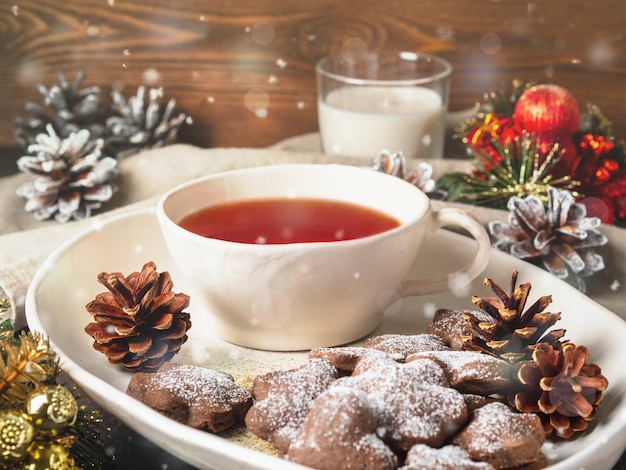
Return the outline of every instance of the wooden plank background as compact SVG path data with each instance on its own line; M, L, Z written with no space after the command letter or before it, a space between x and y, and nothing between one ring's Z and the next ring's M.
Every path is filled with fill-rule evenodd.
M264 147L287 137L317 130L317 118L314 64L323 56L342 47L364 47L372 51L387 48L430 52L445 57L454 65L450 110L470 108L484 93L516 78L557 83L570 89L581 104L595 102L614 123L615 134L626 136L626 0L538 0L530 3L517 0L165 0L0 0L0 146L6 151L14 147L13 118L28 115L24 110L26 100L42 102L34 87L40 83L50 86L57 83L57 71L63 71L71 80L80 68L88 74L83 86L100 85L107 93L112 85L124 85L127 96L133 95L140 84L163 88L164 99L176 98L179 108L193 117L193 123L184 127L179 140L204 147L227 146ZM259 100L267 102L265 117L256 112Z

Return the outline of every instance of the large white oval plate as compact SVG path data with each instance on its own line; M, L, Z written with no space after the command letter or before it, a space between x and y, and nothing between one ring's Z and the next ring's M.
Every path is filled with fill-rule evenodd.
M175 292L185 292L185 286L176 282L177 274L160 234L153 209L147 209L112 218L103 223L95 221L93 226L70 240L49 256L37 272L27 294L26 311L29 328L47 335L60 358L62 367L85 392L104 408L117 416L130 427L186 462L203 469L292 469L300 467L259 450L264 448L243 430L223 437L196 430L168 419L124 393L131 374L109 364L103 355L92 348L92 340L83 330L91 318L84 306L104 289L95 279L100 271L119 271L125 274L139 270L147 260L156 262L159 271L171 271ZM574 439L544 445L552 470L589 468L610 470L626 446L626 322L571 287L542 270L493 249L488 268L466 291L415 298L391 306L376 334L389 333L415 334L422 332L437 308L471 308L470 295L491 295L481 280L488 276L506 288L513 268L520 270L519 282L532 282L530 305L539 296L551 294L554 301L549 310L563 312L559 326L567 329L566 337L575 343L587 345L591 352L591 360L599 364L610 383L598 416L588 431ZM255 375L271 370L297 367L306 358L306 353L273 353L242 348L222 341L212 336L209 322L194 308L193 299L189 309L193 323L189 337L176 361L230 372L238 382L248 386ZM441 229L422 250L412 274L433 275L462 265L474 251L473 240Z

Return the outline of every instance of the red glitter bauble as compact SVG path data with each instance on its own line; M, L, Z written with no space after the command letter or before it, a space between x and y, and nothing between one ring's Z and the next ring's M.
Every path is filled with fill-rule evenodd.
M527 131L536 133L548 131L563 132L571 135L578 129L580 112L577 102L569 91L559 86L551 84L543 84L531 87L522 94L516 104L513 116Z

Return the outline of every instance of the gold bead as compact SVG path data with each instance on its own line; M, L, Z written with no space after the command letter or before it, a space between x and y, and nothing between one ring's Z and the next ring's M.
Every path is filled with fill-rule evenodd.
M22 470L75 470L75 463L67 448L62 445L54 443L36 445L29 453L29 458Z
M53 436L60 434L69 426L73 425L76 420L78 412L78 406L72 393L66 388L60 385L52 385L50 386L42 386L33 391L27 398L25 403L26 413L30 417L38 432L44 433Z
M1 458L0 462L20 462L27 454L28 448L32 442L35 436L35 431L27 416L23 412L8 410L4 410L0 412L0 452Z

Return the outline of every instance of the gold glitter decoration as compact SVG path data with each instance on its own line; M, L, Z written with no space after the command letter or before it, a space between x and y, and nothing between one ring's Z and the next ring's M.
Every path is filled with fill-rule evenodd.
M503 160L495 164L492 156L486 151L476 152L476 164L479 174L451 173L442 177L439 182L439 188L449 191L448 200L499 208L505 208L508 200L512 197L522 197L533 195L545 203L548 199L548 188L553 187L570 190L575 197L583 196L574 190L581 184L568 175L556 178L550 172L560 159L562 154L559 145L555 144L542 161L535 137L525 132L521 139L516 139L503 145L495 139L492 143Z
M20 334L16 342L12 329L0 332L0 348L2 352L0 356L0 396L6 401L14 405L22 403L31 391L57 375L58 371L58 360L55 354L50 348L49 341L38 333L29 334L25 333Z
M54 443L49 444L40 444L30 451L30 460L23 466L23 470L74 470L76 469L74 460L70 454L68 449L62 445Z
M48 340L41 334L24 330L17 335L10 319L0 322L0 469L11 470L77 470L81 468L95 470L111 468L113 459L107 452L110 429L103 427L102 414L97 410L88 410L86 404L79 404L80 394L75 386L67 387L57 382L60 371L56 354L51 348ZM0 309L6 304L0 300Z
M66 388L57 384L56 386L43 386L32 392L27 398L25 404L26 412L29 416L39 432L45 433L52 436L56 436L75 423L78 412L78 407L75 399L71 392Z
M20 412L8 410L2 410L0 414L0 463L18 462L27 455L28 449L35 437L35 431L27 416Z

